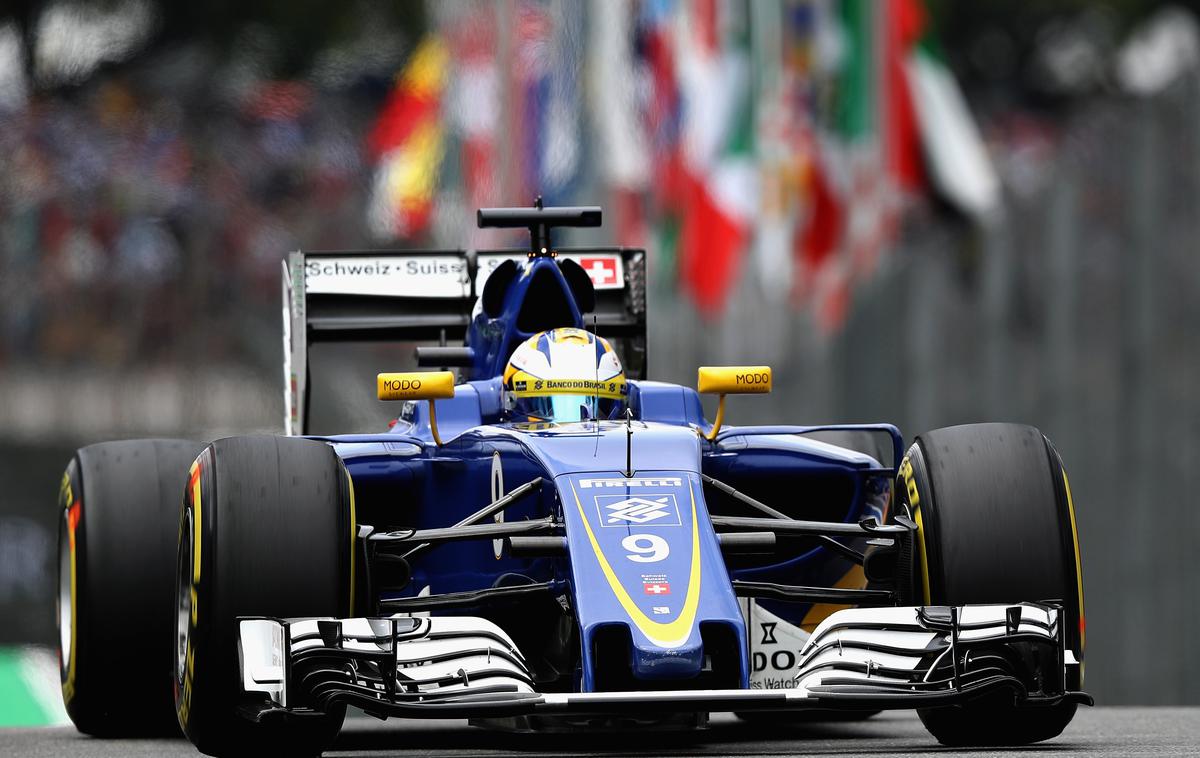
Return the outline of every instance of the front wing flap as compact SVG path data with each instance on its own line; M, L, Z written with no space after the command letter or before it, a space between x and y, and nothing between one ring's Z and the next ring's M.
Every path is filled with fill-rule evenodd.
M542 715L622 715L648 713L821 709L906 709L956 704L1000 690L1010 691L1018 703L1034 706L1069 701L1091 704L1090 695L1066 690L1067 667L1079 664L1064 642L1060 608L1052 605L1020 604L845 609L832 614L817 628L801 652L793 689L765 690L746 689L557 693L539 693L523 656L505 632L486 619L471 617L320 619L240 618L239 644L243 689L258 702L241 710L253 720L280 713L322 713L340 704L354 705L375 716L477 718Z

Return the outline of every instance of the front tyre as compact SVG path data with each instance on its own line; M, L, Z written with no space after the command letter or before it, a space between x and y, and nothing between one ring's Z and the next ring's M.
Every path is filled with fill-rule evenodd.
M1054 600L1062 603L1066 647L1083 663L1083 594L1073 502L1062 461L1049 441L1035 427L991 422L938 429L918 436L901 463L896 492L901 505L907 505L918 525L916 586L914 592L916 602L934 605L959 605ZM1017 706L1011 696L990 696L959 706L918 710L924 725L939 742L948 746L1029 744L1058 736L1075 715L1076 703L1065 702L1050 706ZM1082 684L1082 666L1068 666L1067 690L1079 690Z
M345 712L252 722L237 711L255 700L242 691L237 645L237 616L303 617L338 617L351 615L354 520L351 482L343 465L329 444L297 438L257 436L222 439L205 448L191 467L179 524L176 606L175 704L178 720L188 738L204 753L215 755L250 754L317 754L327 747L339 731Z
M99 443L79 449L66 468L59 491L59 566L57 606L62 690L66 711L80 732L96 736L180 736L171 705L171 652L170 641L175 556L174 543L179 498L190 462L202 448L202 444L183 440L151 439Z

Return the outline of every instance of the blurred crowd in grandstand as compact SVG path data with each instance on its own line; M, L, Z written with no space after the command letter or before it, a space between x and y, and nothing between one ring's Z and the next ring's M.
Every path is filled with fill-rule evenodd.
M363 243L361 216L362 131L373 99L350 87L323 86L314 81L277 79L263 69L268 32L250 29L240 37L235 55L222 59L214 46L199 41L104 66L82 79L40 88L9 85L0 112L0 296L0 363L36 361L51 366L180 363L184 352L197 352L207 361L254 359L239 353L240 318L274 312L278 299L279 260L286 251L300 246L351 246Z
M219 361L232 347L223 342L237 332L225 319L232 304L259 310L277 304L280 256L296 247L361 244L359 177L362 165L358 136L337 93L320 92L304 84L261 82L244 103L222 102L207 93L183 98L174 91L148 91L128 76L106 76L70 97L34 96L21 110L3 115L0 143L6 167L0 175L0 206L3 212L3 334L0 357L35 357L55 365L75 361L120 365L132 360L158 361L180 346L172 339L193 323L214 339L202 348Z
M1094 72L1113 68L1116 52L1095 43L1097 26L1131 25L1155 3L1112 3L1081 11L1078 3L1035 3L1019 22L1042 24L1030 32L988 2L970 12L950 3L913 0L797 0L772 4L721 1L432 3L410 18L356 3L343 13L358 16L351 32L323 41L298 64L281 50L290 36L260 19L227 16L226 39L162 37L198 14L145 0L92 4L61 0L17 4L21 10L0 23L0 362L59 366L233 360L275 370L254 333L275 329L279 261L288 249L481 242L464 224L475 205L526 202L538 191L553 201L601 202L609 208L609 240L652 247L660 282L679 282L702 312L720 314L729 284L743 268L757 272L765 295L799 307L819 306L833 329L850 288L900 231L903 211L933 198L974 222L984 222L1003 181L1016 190L1048 146L1044 120L990 120L983 133L1006 149L986 152L941 64L946 59L973 83L989 107L989 75L1030 57L1047 72L1039 81L1086 88ZM1195 31L1172 32L1147 54L1172 43L1195 62ZM939 118L940 136L928 134L930 113ZM939 28L964 38L936 40Z

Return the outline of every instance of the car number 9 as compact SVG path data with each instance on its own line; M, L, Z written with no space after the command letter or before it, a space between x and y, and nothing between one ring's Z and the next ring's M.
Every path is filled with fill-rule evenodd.
M626 557L630 560L641 563L659 562L667 558L669 554L669 545L665 539L657 535L647 534L630 534L622 539L622 547L631 552Z

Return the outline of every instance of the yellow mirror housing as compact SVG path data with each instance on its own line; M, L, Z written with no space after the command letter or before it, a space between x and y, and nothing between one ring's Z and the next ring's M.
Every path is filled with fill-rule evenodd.
M438 431L434 399L453 399L455 392L455 380L453 372L442 371L438 372L420 372L378 373L377 378L377 398L384 401L401 400L428 400L430 425L433 438L438 447L443 444Z
M700 367L698 371L698 391L702 394L760 394L772 392L772 369L768 366L722 366L720 367Z
M724 366L722 367L699 367L698 372L698 392L705 394L718 394L720 398L716 417L712 429L706 437L709 441L714 441L723 423L726 394L765 394L770 392L772 387L772 369L768 366Z
M443 371L439 372L422 372L378 373L377 378L377 398L385 401L402 400L428 400L453 398L455 382L453 372Z

